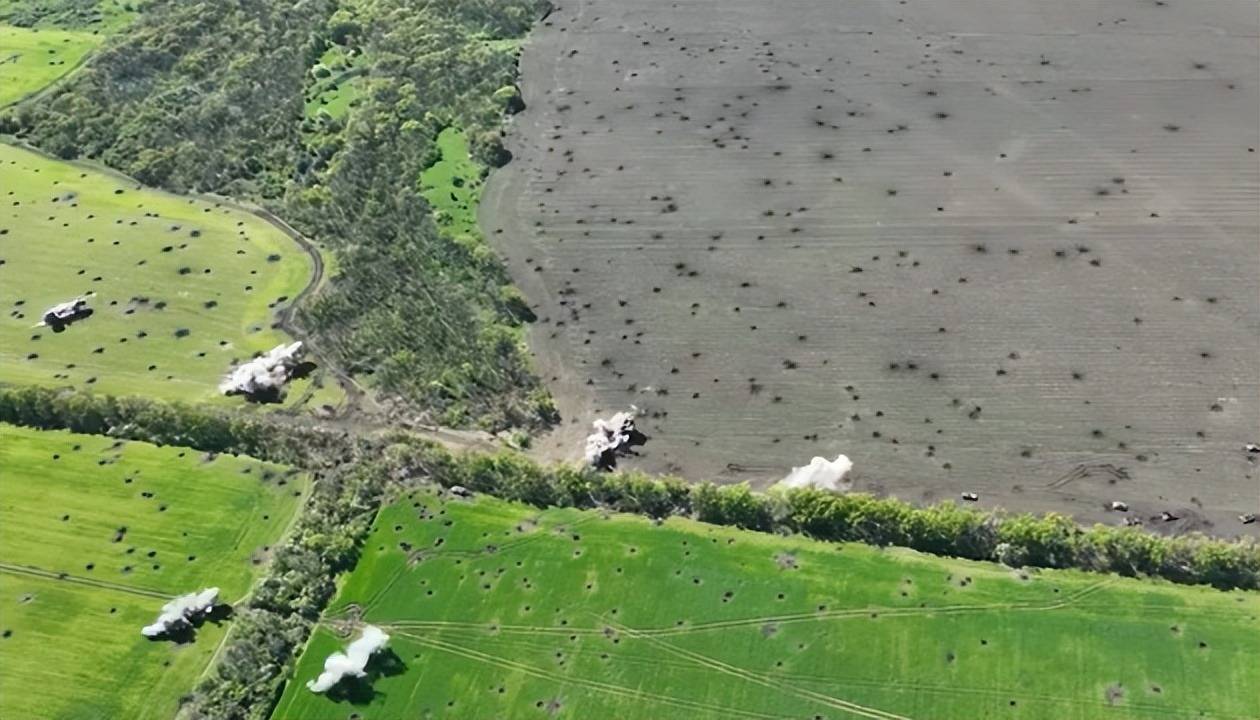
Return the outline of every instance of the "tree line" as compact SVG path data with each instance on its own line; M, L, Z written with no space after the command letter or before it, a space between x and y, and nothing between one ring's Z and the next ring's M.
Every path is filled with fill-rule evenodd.
M741 484L688 483L676 478L655 478L632 472L602 473L566 465L543 466L516 452L457 455L400 430L373 437L371 442L396 448L390 472L401 481L419 477L448 487L457 486L540 507L600 508L661 518L677 515L756 531L807 535L820 540L906 547L933 554L999 562L1016 567L1068 568L1163 578L1180 583L1209 584L1219 588L1260 589L1260 545L1248 537L1230 540L1192 534L1166 538L1136 527L1080 526L1064 514L1013 514L960 507L949 502L923 508L898 499L811 490L758 493ZM366 441L312 424L262 416L250 417L146 399L121 399L40 388L0 388L0 421L34 427L68 429L219 452L236 452L309 467L314 457L335 465L352 456L355 445Z
M59 429L161 444L175 444L203 451L242 454L305 468L313 474L312 493L289 534L277 546L264 574L234 617L228 640L214 667L180 706L183 720L266 720L316 622L336 591L335 578L354 567L378 510L393 494L423 483L457 487L539 507L567 507L639 514L658 519L679 516L755 531L808 536L817 540L906 547L938 555L999 562L1015 567L1067 568L1162 578L1178 583L1211 585L1220 589L1260 590L1260 546L1251 538L1228 540L1197 535L1164 538L1133 527L1081 527L1065 516L987 512L944 504L921 508L896 499L808 490L756 494L745 485L723 486L627 473L603 473L566 465L543 466L515 452L458 454L402 430L357 436L274 415L250 415L140 398L115 398L68 390L0 386L0 422L42 429Z

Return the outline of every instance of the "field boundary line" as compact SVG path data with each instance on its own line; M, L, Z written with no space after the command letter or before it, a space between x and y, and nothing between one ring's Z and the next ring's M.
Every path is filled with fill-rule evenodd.
M790 624L815 620L853 617L874 613L882 617L900 617L939 614L967 614L975 612L1000 611L1050 611L1075 605L1077 601L1092 594L1113 582L1116 578L1107 578L1056 601L1049 603L1018 602L902 608L885 606L872 606L865 608L849 608L818 612L717 621L683 627L670 627L638 630L643 634L657 636L683 635L699 632L768 623Z
M18 575L22 575L92 587L100 589L106 589L124 593L166 600L172 599L176 596L155 590L97 580L67 573L58 573L34 567L21 566L0 562L0 573L8 573Z
M659 639L639 634L632 629L609 622L609 625L620 632L625 632L629 637L641 639L657 645L669 653L690 659L698 665L776 690L785 689L801 698L815 702L873 720L911 720L908 717L851 702L784 683L766 679L762 674L734 666L695 652L679 648Z
M681 627L639 628L626 628L642 636L661 637L771 623L785 624L828 619L838 619L863 616L874 613L884 617L902 617L939 614L948 615L992 611L1048 611L1076 605L1077 601L1094 593L1115 580L1109 578L1049 604L1007 603L901 608L882 606L872 606L864 608L848 608L829 611L737 619ZM420 620L385 620L377 623L383 627L442 630L467 630L519 635L545 636L550 635L600 635L602 630L594 628L518 625L456 621Z
M710 705L703 703L586 679L563 676L529 665L431 638L403 633L398 633L421 645L440 650L466 658L483 662L506 669L518 671L534 677L562 684L570 684L589 689L638 700L649 700L686 709L716 713L719 717L738 717L759 720L773 720L788 717Z

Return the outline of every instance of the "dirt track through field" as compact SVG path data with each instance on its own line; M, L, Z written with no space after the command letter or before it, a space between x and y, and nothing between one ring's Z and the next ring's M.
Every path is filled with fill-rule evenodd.
M856 464L854 487L927 503L977 491L981 505L1070 512L1085 520L1121 521L1106 505L1123 499L1147 525L1169 531L1256 532L1235 516L1260 510L1260 468L1242 449L1260 438L1260 15L1255 0L795 0L789 3L701 0L569 0L536 30L521 59L526 108L509 135L515 161L493 176L483 202L483 225L539 314L532 343L564 417L563 429L539 442L541 455L576 458L590 419L636 404L652 439L634 468L764 485L816 455L848 454Z

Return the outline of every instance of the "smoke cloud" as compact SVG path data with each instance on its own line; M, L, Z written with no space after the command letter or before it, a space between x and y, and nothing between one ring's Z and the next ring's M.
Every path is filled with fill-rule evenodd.
M219 592L216 586L201 591L177 597L163 606L159 615L154 623L142 628L141 633L147 637L158 637L188 627L197 616L208 614L216 604Z
M302 342L298 341L288 345L281 344L266 353L235 368L220 384L220 391L225 395L258 395L276 391L288 381L297 367L302 349Z
M333 687L345 676L362 677L366 674L365 667L372 654L383 648L390 637L376 626L369 625L364 628L360 637L349 645L345 653L336 652L326 658L323 672L314 680L307 682L307 686L312 692L321 693Z
M776 486L788 489L805 488L812 488L834 492L840 492L842 484L854 465L847 456L841 454L832 462L823 457L814 457L808 465L803 467L796 467Z
M615 468L618 455L628 454L631 448L646 443L646 436L637 430L635 423L635 414L631 412L619 412L608 420L597 419L592 423L594 432L587 436L585 443L585 459L590 466L603 470L611 470Z

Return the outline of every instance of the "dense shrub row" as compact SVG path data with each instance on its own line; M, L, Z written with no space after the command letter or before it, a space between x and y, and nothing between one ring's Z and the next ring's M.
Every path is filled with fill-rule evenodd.
M269 461L308 467L313 458L345 453L351 441L347 432L330 430L301 420L262 415L250 415L135 397L120 398L53 388L0 386L0 422L42 429L59 429L147 442L157 445L178 445L208 452L242 454Z
M434 0L424 3L382 0L356 7L363 57L373 66L355 110L333 136L326 133L301 182L290 185L279 213L305 233L338 251L338 277L304 309L299 319L341 366L359 374L371 374L374 383L430 411L442 425L478 423L491 430L552 422L551 406L523 358L520 324L530 316L513 302L505 267L484 243L449 236L436 225L416 179L441 156L435 141L452 124L470 132L472 158L487 167L506 161L497 133L506 107L494 94L516 81L516 57L510 43L496 42L522 37L545 8L544 0Z
M1150 576L1188 584L1208 584L1223 589L1260 589L1260 546L1253 539L1223 540L1198 534L1165 538L1137 528L1096 525L1084 529L1066 516L1050 513L1041 516L972 510L948 503L922 508L897 499L809 490L757 494L744 485L687 484L675 479L658 480L631 473L601 474L563 466L544 468L516 454L480 455L454 458L428 446L422 457L414 458L413 474L426 475L446 486L461 485L480 492L539 506L599 507L657 517L680 515L711 523L775 533L798 533L822 540L902 546L934 554L1000 562L1017 567L1072 568L1134 576Z
M656 479L633 473L603 474L566 466L543 467L517 454L454 456L435 445L401 434L373 442L391 445L388 474L395 479L430 478L445 486L461 485L476 491L541 507L603 508L661 518L676 514L757 531L804 534L818 539L901 546L935 554L1001 562L1014 566L1068 568L1165 578L1178 583L1207 583L1219 588L1260 589L1260 545L1247 538L1231 541L1198 535L1162 537L1140 529L1099 525L1084 529L1067 517L1053 513L1040 516L979 511L946 504L921 508L896 499L805 490L761 495L742 485L687 484L677 479ZM56 390L0 388L0 421L40 428L61 428L220 452L237 452L308 467L347 463L366 441L307 425L239 416L147 400L110 398ZM371 507L381 489L375 487L365 498L361 489L336 500L353 508ZM329 568L342 569L349 560L329 547ZM314 606L284 600L288 604L306 609ZM341 515L331 526L347 521Z
M353 566L390 481L390 453L365 445L359 447L352 462L317 476L312 495L285 541L277 548L265 574L247 602L249 607L235 619L223 654L192 694L184 699L179 716L186 720L266 720L285 680L291 675L293 664L324 607L335 594L335 577Z

